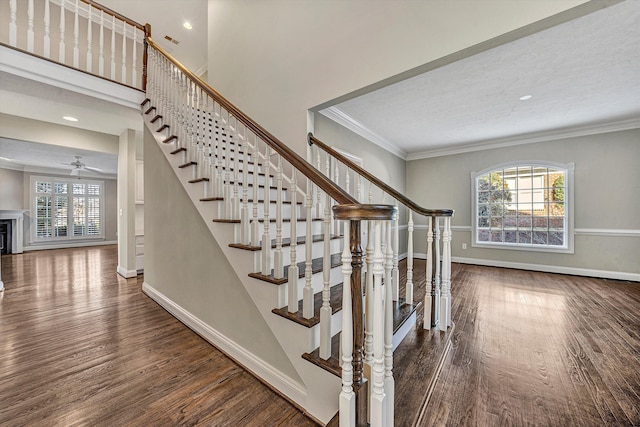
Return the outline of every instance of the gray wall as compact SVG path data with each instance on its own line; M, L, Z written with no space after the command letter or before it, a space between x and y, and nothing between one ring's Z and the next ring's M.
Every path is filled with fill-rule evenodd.
M456 211L452 226L471 227L471 173L505 162L538 160L565 163L575 163L575 227L578 231L575 236L575 254L548 253L499 249L471 248L471 231L453 231L452 256L472 259L501 261L633 273L640 273L640 237L621 237L603 234L594 235L593 230L640 230L640 169L637 164L640 157L640 129L528 144L411 161L407 163L407 194L419 203L452 208ZM417 239L416 252L425 252L424 239ZM468 244L468 250L460 249L463 242Z
M144 138L145 170L145 282L190 313L244 348L260 356L268 363L293 378L299 377L264 320L195 207L151 135L145 128Z
M17 210L24 209L23 190L23 172L21 171L0 168L0 210Z

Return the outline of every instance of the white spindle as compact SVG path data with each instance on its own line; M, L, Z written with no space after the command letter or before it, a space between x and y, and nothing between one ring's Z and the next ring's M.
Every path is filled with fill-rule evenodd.
M242 150L237 142L234 145L233 168L232 172L234 185L233 186L233 191L231 203L232 215L232 219L239 219L240 213L240 184L239 162L240 154ZM231 142L237 141L238 130L238 123L236 118L235 124L236 125L231 136Z
M432 302L431 298L433 266L433 252L432 248L434 232L432 227L433 223L433 218L428 216L427 246L426 263L425 292L424 321L424 329L431 329L431 312Z
M350 246L349 222L345 220L344 227L344 243L342 255L343 290L342 299L342 328L341 339L342 361L341 365L342 369L342 386L339 401L339 422L340 426L351 427L355 427L355 396L352 385L353 383L353 368L352 364L353 342L353 329L352 314L351 291L350 285L352 272Z
M365 321L364 358L366 364L370 367L373 365L373 328L374 294L373 265L374 243L374 225L373 221L367 221L367 243L365 251L365 263L366 267L365 282L366 289L365 292Z
M394 301L399 301L399 254L398 256L399 248L399 213L397 213L393 220L393 245L392 249L393 253L393 260L392 283L392 297ZM396 209L398 206L397 199L395 203Z
M248 199L248 162L250 158L250 148L248 141L247 129L245 126L244 139L244 143L242 148L243 154L242 171L243 177L242 186L243 194L242 192L241 221L241 238L242 244L247 245L251 243L251 236L249 212Z
M127 32L127 25L126 21L123 21L122 47L122 61L121 68L121 82L126 85L127 81L126 74L127 74L126 63L126 56L127 48L126 50ZM132 85L136 84L132 81Z
M362 202L362 187L361 183L362 179L360 174L359 173L356 177L356 196L355 194L356 199L358 202Z
M298 301L299 299L298 290L299 268L297 264L297 215L296 210L292 208L291 212L290 233L291 244L290 249L290 264L288 272L288 312L293 313L298 311ZM297 173L294 167L292 168L291 185L291 201L293 207L297 204Z
M134 26L132 28L133 32L132 55L132 78L131 83L133 87L138 87L137 70L137 39L138 29Z
M278 153L277 158L277 163L276 180L277 184L276 205L276 247L274 253L274 277L279 279L284 277L283 253L282 248L282 187L283 181L282 158ZM297 312L297 295L295 295L295 310L291 311L292 305L291 297L289 301L289 312ZM268 186L270 180L268 176L265 176L265 186ZM292 234L291 239L292 246L295 238ZM291 191L295 193L295 189L293 187ZM291 295L291 289L288 293Z
M259 177L258 173L259 171L258 167L259 157L258 138L256 135L255 143L253 149L253 207L252 212L251 235L251 244L258 247L260 244L258 214L259 190ZM259 260L258 256L255 260ZM249 167L246 164L245 167Z
M440 255L441 233L439 225L439 217L434 217L435 224L434 228L435 232L434 239L434 249L435 251L433 260L435 265L433 288L433 309L432 313L434 325L438 325L440 319L438 319L440 311L439 307L440 303L441 268L440 265Z
M313 185L310 179L307 177L306 194L306 202L305 206L306 210L305 255L305 284L303 292L303 317L308 319L314 316L314 294L312 286L312 247L313 243L312 226ZM296 206L292 205L292 210L296 209Z
M414 224L412 215L412 211L410 209L409 214L408 229L407 252L407 277L405 289L406 292L405 297L405 302L408 304L413 304L413 238Z
M10 46L17 47L17 0L10 0L10 12L9 35L9 42Z
M381 221L374 221L374 244L373 267L374 286L373 357L372 378L371 382L370 419L371 426L376 427L381 427L385 425L386 419L386 405L384 389L384 312L383 289L382 285L384 272L383 265L383 255L381 247L382 227Z
M111 80L116 81L116 72L115 53L116 45L115 41L116 27L115 18L113 15L112 19L111 36L111 66L110 70L111 72L110 76Z
M385 290L384 303L384 389L386 405L386 417L385 426L393 426L394 416L394 390L393 365L393 307L392 282L386 282L384 286ZM392 262L391 239L391 233L395 220L385 221L386 228L386 246L387 250L385 255L385 278L391 275Z
M27 50L30 52L34 52L34 0L28 0L28 18L27 41Z
M104 12L100 10L100 20L99 43L99 58L98 63L99 69L98 71L100 76L104 76ZM166 92L169 87L165 87L164 97L166 97Z
M444 217L443 245L442 266L442 285L440 303L440 330L445 331L451 324L451 251L451 217Z
M79 7L78 0L76 0L75 4L74 13L74 30L73 37L74 35L73 56L73 67L78 69L79 65L79 20L78 15Z
M331 321L332 309L330 305L330 279L331 261L330 246L331 224L331 199L327 193L325 201L324 222L323 237L324 241L323 262L323 278L322 305L320 311L320 357L326 360L331 357ZM327 171L328 169L328 159L327 161Z
M384 283L385 287L389 288L389 292L394 292L392 291L393 285L392 275L393 263L393 255L391 233L392 225L393 223L391 219L390 221L384 221L384 229L385 233L383 249L384 263ZM390 301L394 300L391 297Z
M232 204L231 173L231 144L228 135L227 123L228 115L228 111L226 120L221 111L221 124L220 129L223 143L224 173L223 187L224 207L224 214L226 219L233 219L232 217L233 211ZM268 162L269 147L267 147L267 164ZM270 251L270 240L269 242L269 246L268 250ZM270 274L270 271L264 274ZM267 214L268 210L264 212ZM263 254L264 256L264 249Z
M92 72L92 61L93 63L92 54L92 6L90 3L88 6L87 35L87 45L86 64L86 68L87 72Z
M264 185L264 197L263 209L264 213L263 222L262 254L262 275L271 275L271 242L269 229L270 223L270 192L269 185ZM264 170L265 176L269 176L270 172L270 152L271 148L267 144L266 148L264 164Z
M50 35L50 0L45 0L44 21L44 29L43 50L43 54L45 58L50 59L50 42L51 44Z
M65 10L64 6L65 0L60 1L60 21L59 28L60 32L59 47L59 63L65 63Z

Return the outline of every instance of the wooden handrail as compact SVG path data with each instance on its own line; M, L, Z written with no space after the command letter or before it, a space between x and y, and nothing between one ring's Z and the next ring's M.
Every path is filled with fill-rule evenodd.
M143 31L145 31L145 26L112 10L92 0L80 0L83 2L90 5L95 8L104 12L120 20L128 23L133 26L134 26Z
M311 145L315 144L354 171L379 187L386 193L390 195L413 211L425 216L435 216L450 217L454 215L454 210L448 209L427 209L418 205L410 199L356 164L346 157L315 137L312 133L308 133L308 144Z
M302 173L339 204L359 204L359 202L338 185L328 178L296 153L257 123L246 115L220 94L199 78L157 44L151 37L147 37L147 43L158 51L170 61L213 99L244 125L273 149L287 161L296 169Z

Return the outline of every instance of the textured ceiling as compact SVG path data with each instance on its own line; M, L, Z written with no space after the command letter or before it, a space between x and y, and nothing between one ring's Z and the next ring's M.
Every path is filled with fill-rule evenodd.
M336 105L328 114L352 125L403 158L428 157L430 152L522 136L527 136L605 123L634 120L640 126L640 1L629 0L557 26ZM533 95L529 101L518 100L522 95Z

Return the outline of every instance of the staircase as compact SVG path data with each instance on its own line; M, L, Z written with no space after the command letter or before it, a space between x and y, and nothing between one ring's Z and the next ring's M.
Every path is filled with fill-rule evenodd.
M304 392L297 395L276 387L320 422L327 423L331 418L343 425L392 425L394 418L393 352L416 324L416 312L423 309L423 303L413 301L413 211L427 217L428 260L426 275L433 284L425 299L426 330L436 325L445 332L450 325L450 221L452 210L424 210L309 134L310 162L301 158L176 61L149 37L147 96L141 107L148 128L217 241L223 246L225 254L302 380ZM399 204L408 208L408 259L404 297L400 297L400 272L398 268ZM395 205L383 204L386 198Z
M422 208L312 135L308 136L309 149L307 159L303 159L170 56L151 39L149 26L140 25L92 1L60 2L61 35L66 12L74 14L73 63L66 63L64 37L60 37L58 61L78 70L80 57L86 57L85 74L97 69L97 74L147 91L141 110L147 130L227 259L266 325L296 373L290 376L263 362L260 354L238 361L321 424L392 426L418 423L448 346L452 330L450 250L452 210L434 210ZM205 337L210 326L197 320L189 324L187 314L145 283L144 292ZM414 278L413 237L415 228L426 229L427 262ZM80 24L91 27L86 21L99 24L99 51L93 54L89 30L86 53L78 42ZM17 48L16 2L10 2L9 46ZM111 65L105 68L103 32L111 33ZM400 269L399 242L407 237L407 269ZM25 52L34 53L33 28L29 26ZM51 59L49 32L45 34L43 58ZM45 26L48 26L49 1L35 2L45 10ZM31 0L27 11L31 23L35 9ZM418 228L414 226L413 215L424 218ZM216 345L226 337L209 338ZM121 48L116 43L116 35L122 35ZM406 232L399 218L406 217ZM130 37L131 49L125 40Z

